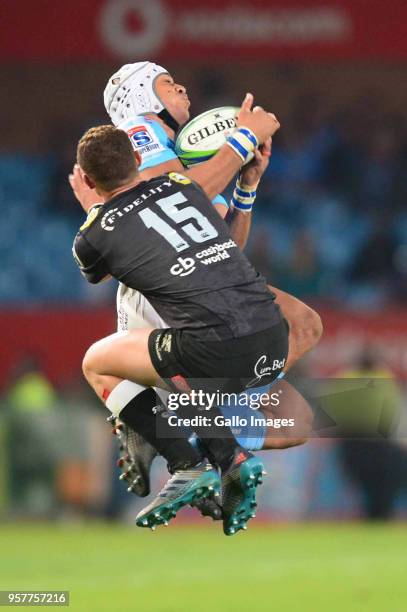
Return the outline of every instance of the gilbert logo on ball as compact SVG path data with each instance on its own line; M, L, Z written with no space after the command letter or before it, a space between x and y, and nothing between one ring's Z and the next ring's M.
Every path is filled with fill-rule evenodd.
M175 146L175 151L178 156L186 167L206 161L215 155L222 146L226 143L227 139L236 129L236 121L240 108L229 106L225 106L207 111L190 121L181 131L178 136Z

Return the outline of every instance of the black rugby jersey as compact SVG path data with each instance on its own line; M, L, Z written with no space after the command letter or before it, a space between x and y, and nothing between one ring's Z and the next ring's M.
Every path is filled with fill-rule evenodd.
M96 283L109 275L143 294L169 326L199 332L205 331L205 340L240 337L269 328L281 320L280 310L274 302L274 296L267 290L265 279L257 273L231 237L228 226L218 214L201 188L190 180L175 172L150 180L116 196L92 212L76 236L73 248L75 258L82 272L90 283Z

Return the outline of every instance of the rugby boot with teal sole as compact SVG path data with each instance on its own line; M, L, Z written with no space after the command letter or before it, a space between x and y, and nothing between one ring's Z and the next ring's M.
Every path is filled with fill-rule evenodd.
M168 525L169 521L176 516L177 512L186 505L195 505L199 500L210 497L213 498L220 496L221 481L219 475L215 469L205 460L200 463L196 466L185 470L180 470L174 473L158 495L147 507L140 511L136 518L136 524L140 527L148 527L152 529L159 525Z
M222 499L223 521L223 528L225 535L232 535L241 530L247 529L247 524L250 519L255 517L255 513L257 505L256 498L257 487L262 483L265 472L263 464L258 458L243 449L237 449L232 464L226 471L222 473Z
M127 484L127 491L142 497L149 495L150 491L150 472L152 463L154 459L158 454L155 448L133 429L112 415L108 420L111 424L113 428L113 434L117 436L120 454L116 464L122 472L119 478Z

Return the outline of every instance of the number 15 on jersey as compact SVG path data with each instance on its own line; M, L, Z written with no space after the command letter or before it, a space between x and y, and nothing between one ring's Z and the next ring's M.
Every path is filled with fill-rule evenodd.
M185 204L188 200L180 191L170 196L156 201L156 203L163 213L189 238L196 243L202 243L215 238L218 236L218 231L201 212L191 205L183 208L179 208L180 205ZM178 253L190 247L189 242L173 227L165 220L149 207L138 213L147 228L151 228L158 232ZM196 224L191 223L191 220L195 220Z

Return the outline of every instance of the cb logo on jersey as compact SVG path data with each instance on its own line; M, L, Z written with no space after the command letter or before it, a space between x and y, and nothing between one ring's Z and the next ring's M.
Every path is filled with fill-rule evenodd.
M178 257L178 264L174 264L170 270L171 274L177 276L186 276L194 272L196 268L194 258L184 258Z

